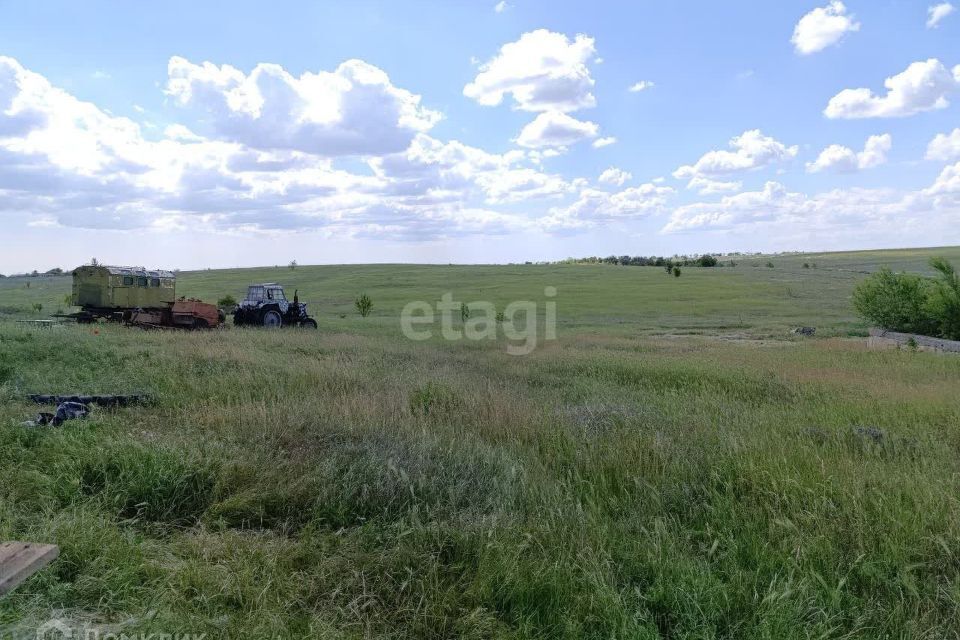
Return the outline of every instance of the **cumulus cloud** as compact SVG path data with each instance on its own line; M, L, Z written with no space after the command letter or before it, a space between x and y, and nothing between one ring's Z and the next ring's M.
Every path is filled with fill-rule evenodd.
M410 129L412 137L399 151L391 151L399 137L363 158L371 171L354 173L336 167L328 147L317 148L316 140L335 138L354 120L343 109L354 102L346 96L359 89L370 89L371 78L337 87L343 98L329 116L307 115L301 123L289 123L279 132L257 131L297 101L285 95L301 79L282 78L279 94L268 90L269 82L221 67L188 65L170 90L180 101L211 106L220 116L190 126L172 122L158 139L145 139L138 125L79 100L9 58L0 58L0 215L16 214L35 224L107 229L140 229L277 233L309 229L331 235L359 236L378 233L409 241L472 234L488 235L531 228L527 217L483 207L479 201L495 204L558 198L576 191L582 183L532 169L526 151L493 154L455 141L441 142L404 123L404 114L415 119L424 115L416 105L399 106L410 93L385 84L385 76L371 75L381 104L368 113L383 114L393 110L399 115L391 131ZM286 145L295 127L314 139ZM306 97L291 112L306 109ZM370 148L365 141L352 148Z
M494 7L494 11L497 13L502 13L511 6L504 0L500 0Z
M707 195L735 191L739 190L742 186L742 182L738 181L729 181L715 180L701 176L695 176L688 182L687 189L695 190L702 195Z
M932 139L928 145L925 157L930 160L949 161L960 157L960 128L956 128L950 134L938 134Z
M628 89L628 91L634 93L640 92L654 87L656 83L649 81L641 80L632 85Z
M609 167L600 174L598 178L599 182L621 186L632 178L632 174L616 167Z
M871 236L888 243L895 238L936 238L931 233L954 234L957 217L960 213L960 163L945 167L929 187L915 191L902 191L890 188L867 189L859 188L844 188L811 195L791 190L777 182L767 182L762 190L743 192L723 197L717 202L697 202L674 208L662 232L667 233L710 231L737 233L762 233L767 239L778 235L793 246L800 237L834 245Z
M176 55L169 60L166 92L180 104L198 108L209 116L215 136L259 149L291 149L325 156L374 155L399 151L407 147L418 132L427 131L441 118L441 113L422 107L420 96L394 86L382 70L361 60L347 60L333 72L306 72L297 78L278 65L260 63L248 74L228 65L218 66L209 62L195 64Z
M938 176L932 186L924 191L925 195L933 197L936 203L940 206L960 206L960 161L958 163L945 167Z
M869 88L846 89L831 98L824 112L825 116L832 119L841 118L904 117L927 111L946 108L949 104L946 96L960 87L960 64L950 71L936 58L911 63L904 71L885 80L886 96L875 95Z
M548 215L539 220L542 227L549 231L562 233L590 227L599 223L620 221L645 217L663 211L669 196L673 193L673 189L649 183L613 192L590 188L582 189L577 200L570 205L551 208Z
M852 15L848 15L845 5L840 0L834 0L826 6L815 8L800 19L796 25L791 40L797 53L804 55L815 53L839 42L847 33L859 31L860 25Z
M503 45L498 55L481 66L476 78L464 87L463 94L486 106L501 105L506 94L511 94L516 108L526 111L547 111L570 112L597 104L592 89L594 82L587 64L595 55L594 39L580 33L572 40L563 34L541 29L522 34L517 41Z
M557 111L548 111L538 115L534 120L523 128L515 141L520 145L527 148L560 147L565 147L585 139L596 138L599 129L598 125L592 122L578 120L564 113Z
M712 184L702 179L713 180L713 190L728 188L734 183L716 183L715 178L764 167L777 163L789 161L797 155L798 146L787 146L773 138L763 134L759 129L746 131L742 134L731 139L728 143L732 150L714 150L703 155L695 164L682 166L672 173L677 179L691 179L688 188L701 188L708 187Z
M822 171L851 172L875 167L885 163L887 159L887 155L892 145L892 137L888 134L869 136L862 152L855 152L851 149L842 145L834 144L825 148L814 162L807 163L806 168L808 172L813 173Z
M616 143L618 138L610 136L598 138L592 142L592 146L595 148L602 148Z
M903 213L905 206L902 195L885 189L871 190L859 189L837 190L811 197L789 190L781 183L770 181L760 191L744 192L724 197L717 203L695 203L679 207L673 211L663 231L669 233L688 231L696 229L735 229L760 224L798 224L812 230L819 225L830 227L846 224L862 225L866 220L877 221Z
M955 7L949 2L944 2L928 7L928 18L926 24L927 29L937 28L943 19L955 11Z

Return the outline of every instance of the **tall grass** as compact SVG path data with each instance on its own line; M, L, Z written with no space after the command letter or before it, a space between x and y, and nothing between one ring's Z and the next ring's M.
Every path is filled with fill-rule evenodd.
M62 558L0 603L0 625L45 620L54 612L77 619L127 624L128 630L207 633L209 637L622 638L954 637L960 633L960 509L958 360L924 353L869 351L857 340L766 343L576 334L522 359L507 356L499 344L404 343L385 328L378 333L229 331L204 333L154 333L110 327L38 331L0 326L0 538L57 542ZM96 411L90 419L55 429L30 429L17 424L34 411L24 392L151 392L149 406Z

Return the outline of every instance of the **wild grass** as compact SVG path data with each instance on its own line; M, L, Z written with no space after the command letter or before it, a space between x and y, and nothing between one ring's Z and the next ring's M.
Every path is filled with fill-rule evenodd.
M859 338L790 339L776 328L794 322L793 307L749 331L759 340L727 339L741 329L713 328L700 335L677 335L700 320L671 310L674 326L653 333L654 319L621 299L572 301L558 340L522 358L506 355L503 342L407 342L385 313L397 304L365 287L376 303L372 316L347 321L321 316L320 331L146 332L110 326L42 330L0 323L0 538L56 542L62 557L0 603L0 628L60 617L122 626L128 632L205 632L209 637L556 638L943 638L960 636L960 394L960 359L920 352L871 350ZM150 405L96 410L90 419L54 429L19 426L36 408L23 398L30 392L132 393L152 393ZM677 295L692 295L698 309L728 303L703 298L709 285L696 283ZM730 292L749 276L720 270L707 274ZM701 271L689 267L680 279L657 277L674 288L696 281ZM525 290L541 286L536 274Z

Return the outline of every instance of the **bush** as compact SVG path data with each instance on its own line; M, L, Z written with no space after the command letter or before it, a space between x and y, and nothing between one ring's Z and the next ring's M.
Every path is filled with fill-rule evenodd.
M355 306L357 310L362 317L366 317L369 315L373 305L372 301L368 295L364 293L359 296L355 301Z
M675 277L678 278L681 276L681 268L678 266L674 266L672 272Z
M932 258L930 262L931 267L940 275L930 288L927 309L930 315L934 318L941 336L953 340L960 339L960 276L949 262L943 258Z
M864 280L854 289L853 304L860 316L885 329L913 333L932 335L937 332L937 322L930 312L929 300L931 289L931 281L918 275L892 272L889 268L884 267Z
M713 267L717 266L718 262L717 258L711 255L707 254L699 257L696 262L697 266L704 267Z
M217 306L222 308L233 307L237 305L237 301L233 296L228 294L217 301Z

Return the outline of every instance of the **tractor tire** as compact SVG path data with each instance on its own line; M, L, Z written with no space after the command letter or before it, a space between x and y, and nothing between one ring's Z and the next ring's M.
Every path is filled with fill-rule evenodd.
M317 322L313 318L308 318L300 321L300 327L308 329L315 329L314 330L318 328Z
M282 316L278 311L270 310L265 312L262 316L261 325L267 328L280 328L282 325Z

